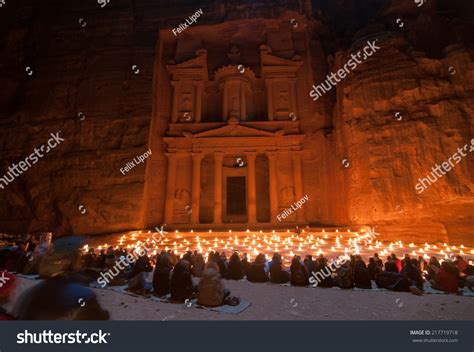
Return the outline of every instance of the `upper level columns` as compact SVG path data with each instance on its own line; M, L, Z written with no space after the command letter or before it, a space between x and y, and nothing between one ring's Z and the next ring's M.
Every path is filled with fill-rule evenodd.
M269 190L270 212L270 223L277 223L277 218L279 206L278 193L277 166L277 152L266 152L269 164Z
M222 180L223 176L222 169L224 153L220 152L215 152L214 155L214 209L213 214L214 220L213 218L215 224L222 224Z
M253 224L257 222L256 217L256 164L255 166L256 158L256 152L246 152L247 160L247 194L248 216L248 222Z
M193 163L192 186L192 194L191 199L192 197L191 216L191 223L194 224L199 223L200 198L201 174L201 167L202 153L192 153Z
M301 161L301 151L292 151L291 156L292 154L293 166L294 175L295 195L295 202L299 200L304 196L302 172ZM305 222L306 220L304 211L304 207L296 211L297 221L300 222Z
M174 206L176 173L176 160L177 156L173 153L165 153L168 158L167 184L166 191L165 214L164 221L165 223L169 224L173 223Z

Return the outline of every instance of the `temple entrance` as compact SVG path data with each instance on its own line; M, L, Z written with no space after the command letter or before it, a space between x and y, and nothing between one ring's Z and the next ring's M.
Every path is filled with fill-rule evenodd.
M229 222L245 222L247 217L246 176L230 176L226 178L226 196L225 200L226 204L226 220Z

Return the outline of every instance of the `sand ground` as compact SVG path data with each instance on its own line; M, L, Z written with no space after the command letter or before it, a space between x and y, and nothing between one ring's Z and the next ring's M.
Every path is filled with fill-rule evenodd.
M188 307L184 304L175 304L163 303L140 297L135 297L107 290L94 289L102 306L110 312L112 320L474 320L474 298L455 295L444 295L426 294L422 296L416 296L409 293L400 292L364 290L346 290L334 289L290 287L268 284L260 284L243 281L238 282L226 280L225 283L232 293L251 303L249 308L237 315L219 313L193 307ZM38 282L19 278L15 296Z

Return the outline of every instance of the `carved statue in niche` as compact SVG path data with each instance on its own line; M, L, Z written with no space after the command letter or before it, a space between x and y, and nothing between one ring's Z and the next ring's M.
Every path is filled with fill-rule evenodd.
M278 87L275 106L276 110L276 118L279 120L285 120L289 119L290 107L291 106L289 86L286 84L279 84Z
M240 119L240 96L238 95L234 95L233 97L232 95L230 114L229 112L230 118L235 118Z
M294 189L294 187L290 186L286 186L280 190L280 196L281 202L280 209L285 209L289 207L294 201L295 194Z
M180 104L179 115L179 120L182 121L189 121L193 114L193 93L188 91L183 91L185 92L181 92L181 94L180 99L182 103Z
M280 89L279 94L278 92L277 107L277 111L288 111L289 103L289 93L287 89Z
M185 189L177 189L175 193L174 212L174 218L176 222L187 222L189 218L190 214L188 212L190 208L191 204L191 196L189 191Z

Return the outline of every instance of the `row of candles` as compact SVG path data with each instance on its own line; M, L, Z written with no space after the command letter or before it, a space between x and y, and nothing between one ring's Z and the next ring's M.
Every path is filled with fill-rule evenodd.
M433 244L426 243L419 245L412 243L406 245L401 241L386 243L372 238L365 228L356 233L350 230L341 233L338 228L333 232L318 232L302 230L299 234L290 231L282 232L272 231L268 233L261 231L231 232L218 232L213 239L208 237L213 235L190 232L180 232L176 230L174 235L168 234L163 235L156 232L146 231L140 231L117 235L117 243L111 245L107 243L97 246L98 250L106 249L111 246L115 249L126 247L129 251L141 246L147 248L151 255L155 255L162 250L173 251L177 255L182 255L188 251L199 251L206 259L211 251L226 252L227 256L236 250L241 254L246 253L253 257L263 252L269 258L276 252L280 253L285 262L289 263L295 254L303 257L308 254L315 256L323 255L331 258L340 255L360 254L365 259L377 252L382 258L395 252L400 257L406 253L413 257L421 256L427 261L433 254L441 261L448 259L454 259L456 255L471 257L474 253L474 249L467 248L463 245ZM87 251L90 245L86 244L83 249Z

